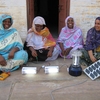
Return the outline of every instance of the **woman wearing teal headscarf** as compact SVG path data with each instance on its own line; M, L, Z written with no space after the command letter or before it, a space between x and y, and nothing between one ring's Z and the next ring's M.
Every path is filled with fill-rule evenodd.
M7 71L7 72L17 70L15 69L19 68L19 66L27 62L28 58L28 53L27 55L26 51L23 50L23 44L19 34L16 29L11 27L13 23L12 17L9 15L4 14L0 15L0 70Z

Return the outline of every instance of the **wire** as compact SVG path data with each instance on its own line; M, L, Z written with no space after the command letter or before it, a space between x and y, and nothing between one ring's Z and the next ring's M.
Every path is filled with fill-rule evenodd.
M65 60L65 54L64 56L64 62Z
M84 83L87 82L88 79L86 79L86 80L78 83L66 86L61 87L53 90L50 92L50 97L51 95L52 100L55 100L53 95L53 91L54 92L58 90L70 87L76 86ZM64 64L59 67L61 68L65 66L63 65L67 66L68 69L68 65L66 64ZM50 65L50 63L48 62L44 62L48 64L48 65L44 64L43 66L47 66ZM42 67L41 66L38 70L38 72L39 72L41 68L44 68ZM40 60L38 63L39 64L41 64ZM43 62L42 61L42 63L43 63ZM71 79L72 79L72 78L71 77Z
M68 68L68 65L66 64L61 65L59 68L61 68L65 66Z
M42 66L50 66L50 63L48 62L38 61L38 58L36 56L37 60L34 64L39 64L46 63L41 66L42 67L38 66L37 65L38 70L37 68L37 74L39 72L41 68L44 68ZM30 66L31 67L35 67L33 65L31 66L27 63L28 64L25 64L21 67L25 67L23 66L28 67ZM33 63L33 62L32 61L32 63Z
M55 100L53 94L52 93L56 91L61 89L70 87L79 85L84 83L87 82L88 79L85 80L85 81L75 84L74 84L67 86L66 86L52 90L50 94L52 99L53 100Z
M37 68L37 74L39 72L42 67L41 66L38 70Z
M36 57L37 62L38 64L38 57Z

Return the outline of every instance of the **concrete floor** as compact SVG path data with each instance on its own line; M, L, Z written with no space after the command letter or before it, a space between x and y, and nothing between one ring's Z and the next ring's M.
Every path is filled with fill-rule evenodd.
M34 63L28 62L27 66L33 66L38 68L38 73L34 75L22 75L21 72L21 68L11 73L11 76L10 76L6 79L4 81L0 81L0 100L100 100L100 78L95 79L97 80L92 81L88 76L83 73L82 74L81 76L76 77L69 75L69 73L67 71L67 67L69 67L71 63L72 59L67 59L65 60L61 58L56 59L58 60L47 62L32 62ZM59 66L60 68L60 72L56 74L45 74L43 68L41 68L43 65L48 66L48 65L52 65ZM86 66L82 66L83 70L85 67Z

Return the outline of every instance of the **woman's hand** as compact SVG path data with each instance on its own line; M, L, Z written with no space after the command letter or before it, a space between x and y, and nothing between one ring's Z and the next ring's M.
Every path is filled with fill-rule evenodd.
M88 53L90 58L93 63L97 61L97 60L94 56L92 50L89 50Z
M64 48L63 43L59 43L59 44L61 51L62 56L65 56L65 52Z
M69 49L68 47L65 51L65 56L67 56L71 50L72 48L71 46Z
M14 57L15 51L16 53L19 49L20 48L16 47L14 48L10 51L10 52L8 56L8 59L13 59Z
M52 55L52 51L48 51L47 57L51 57Z
M13 59L14 58L14 54L16 54L12 51L11 51L8 56L8 59Z
M33 57L37 57L37 52L34 50L32 50L32 55Z
M47 56L47 57L51 57L54 49L54 46L50 47L47 49L49 50Z
M90 58L93 63L97 61L97 59L93 56L91 54Z
M63 57L64 55L65 57L65 51L63 49L61 53Z
M7 65L7 63L3 56L0 55L0 65L5 66Z
M36 50L32 47L30 45L29 49L31 50L32 54L33 57L37 57L38 56Z

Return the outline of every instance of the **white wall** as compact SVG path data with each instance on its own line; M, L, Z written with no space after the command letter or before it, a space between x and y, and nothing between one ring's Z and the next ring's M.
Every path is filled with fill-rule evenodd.
M100 0L71 0L70 7L71 7L70 10L70 15L74 17L77 25L81 28L84 36L84 38L86 38L86 34L89 29L94 26L94 22L96 17L100 16Z
M13 18L14 22L13 27L17 29L23 41L23 43L26 37L27 31L27 19L26 4L26 0L0 0L0 14L10 14Z
M74 17L76 22L76 25L80 27L82 30L84 38L86 37L87 30L91 28L93 25L94 27L94 22L96 17L100 16L100 0L70 0L70 15ZM14 22L13 26L18 30L23 40L24 41L26 37L27 33L27 17L26 4L26 0L0 0L0 14L9 14L13 17L14 21Z

